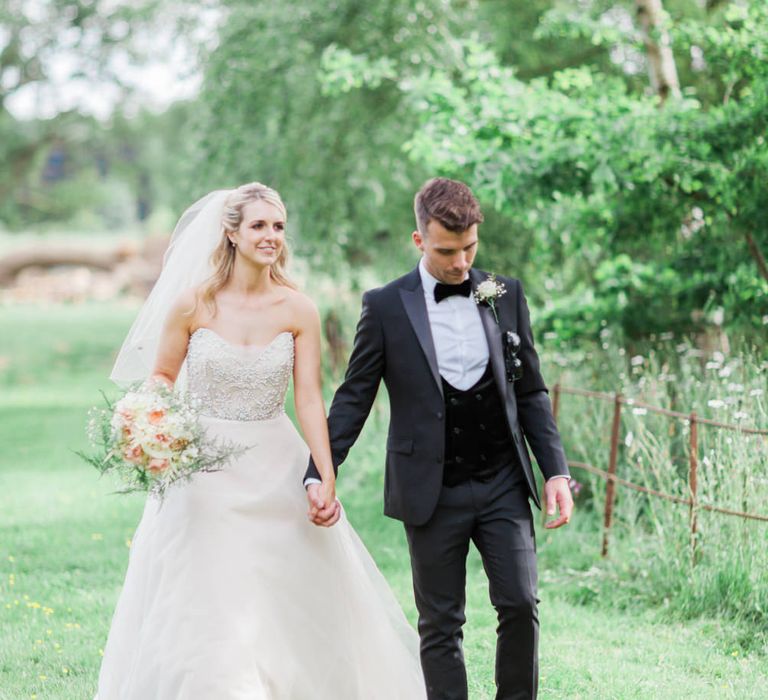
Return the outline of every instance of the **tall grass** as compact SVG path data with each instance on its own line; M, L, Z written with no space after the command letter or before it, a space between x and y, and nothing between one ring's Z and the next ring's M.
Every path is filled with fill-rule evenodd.
M723 615L745 624L743 647L768 648L768 523L697 510L697 533L692 547L689 507L617 485L608 561L599 561L594 552L582 562L580 576L587 585L573 589L575 595L598 598L620 606L653 605L684 618L706 615ZM658 343L644 353L629 354L607 342L597 351L578 355L548 354L549 382L619 393L628 399L745 427L767 428L766 380L768 364L754 348L731 354L714 353L709 358L688 343ZM768 438L698 424L698 502L768 516ZM618 476L646 487L688 499L689 424L628 405L622 412L617 469ZM607 470L613 403L568 395L561 396L559 423L569 458ZM600 538L606 486L603 478L575 468L572 475L584 485L578 495L579 517L587 521L595 541Z

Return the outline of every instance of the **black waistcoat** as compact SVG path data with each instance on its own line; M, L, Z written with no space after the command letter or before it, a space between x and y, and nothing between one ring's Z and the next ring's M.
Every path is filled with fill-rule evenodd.
M467 390L459 390L442 378L446 411L445 459L443 483L449 487L470 479L489 480L503 468L516 463L513 445L502 402L497 389L489 362L483 375L474 386Z

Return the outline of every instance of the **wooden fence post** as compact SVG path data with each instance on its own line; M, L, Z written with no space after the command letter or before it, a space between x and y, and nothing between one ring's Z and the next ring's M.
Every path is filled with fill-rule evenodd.
M690 502L689 517L691 534L690 539L691 557L692 565L696 564L697 530L697 476L698 460L697 417L695 412L691 412L689 419L689 494Z
M606 558L608 552L608 536L611 525L615 490L615 483L612 477L615 476L617 463L619 435L621 419L621 414L623 399L622 395L617 393L614 399L614 407L610 446L610 450L608 470L609 476L606 486L606 494L604 516L604 528L601 555Z

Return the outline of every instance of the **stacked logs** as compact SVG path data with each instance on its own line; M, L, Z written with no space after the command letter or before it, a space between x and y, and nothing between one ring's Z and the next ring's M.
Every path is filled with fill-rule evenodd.
M158 277L162 264L162 257L167 245L167 238L163 236L152 236L140 242L121 242L107 248L70 244L38 244L13 250L0 257L0 300L7 302L23 302L107 300L121 296L145 297Z

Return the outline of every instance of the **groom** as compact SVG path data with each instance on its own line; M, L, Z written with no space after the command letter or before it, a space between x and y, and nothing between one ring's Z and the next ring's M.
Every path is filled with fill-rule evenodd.
M423 255L417 269L379 289L366 292L345 380L335 394L328 418L334 467L343 462L363 427L382 379L387 387L391 408L385 476L385 514L403 521L409 546L421 644L421 660L430 700L467 700L467 682L462 650L466 562L470 539L479 550L489 582L490 599L498 615L496 666L497 700L528 699L536 697L538 674L538 604L534 527L528 499L539 502L526 439L546 480L545 495L550 516L559 508L559 517L546 525L553 529L568 522L572 509L566 460L535 351L526 301L519 280L502 277L485 284L489 274L471 268L478 246L478 225L484 220L477 201L465 183L437 177L424 185L415 198L416 229L411 236ZM311 460L305 479L313 522L330 526L339 518L339 506L320 501L315 467Z

